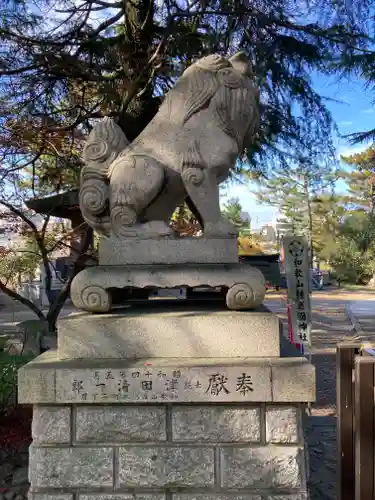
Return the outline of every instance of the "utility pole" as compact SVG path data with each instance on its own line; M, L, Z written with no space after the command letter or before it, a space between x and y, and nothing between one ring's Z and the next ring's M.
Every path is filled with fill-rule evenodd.
M310 195L309 188L309 180L307 175L303 175L303 182L306 200L307 211L308 217L308 225L307 238L308 242L309 250L310 269L312 269L314 260L313 243L312 237L313 231L313 224L312 211Z

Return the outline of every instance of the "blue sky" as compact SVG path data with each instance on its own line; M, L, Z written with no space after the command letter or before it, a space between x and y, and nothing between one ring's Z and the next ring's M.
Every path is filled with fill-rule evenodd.
M330 77L318 76L313 79L313 85L316 91L322 96L339 101L341 103L328 101L327 106L331 113L339 128L340 133L343 135L370 129L375 127L375 106L372 101L375 99L375 91L367 90L364 87L364 81L355 78L338 80L338 77ZM254 195L250 192L256 190L255 184L249 184L249 186L241 185L232 185L227 191L226 196L223 196L223 203L229 197L238 197L243 207L244 211L249 213L252 221L252 228L257 228L264 223L271 222L278 215L277 208L258 204ZM346 140L338 137L334 137L335 144L337 147L338 156L345 155L361 151L369 145L350 146Z

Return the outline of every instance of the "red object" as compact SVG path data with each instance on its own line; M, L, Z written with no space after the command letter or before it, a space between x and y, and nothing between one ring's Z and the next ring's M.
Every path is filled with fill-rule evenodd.
M294 344L293 337L292 315L291 305L292 304L287 304L287 308L288 328L288 335L289 341L293 344ZM300 352L301 348L301 344L297 344L296 342L295 346Z
M32 440L31 435L32 409L27 407L16 407L9 415L0 415L0 449L7 451L15 451L19 450L25 446L30 445Z
M288 328L288 337L290 342L293 343L293 333L292 322L291 309L291 305L289 304L287 304L287 310Z

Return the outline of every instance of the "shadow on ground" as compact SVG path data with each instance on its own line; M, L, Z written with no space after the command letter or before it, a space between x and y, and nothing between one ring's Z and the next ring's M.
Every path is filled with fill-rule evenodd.
M309 454L309 469L310 475L308 483L310 495L310 500L336 500L337 496L336 486L337 482L336 474L337 460L336 455L337 451L336 444L336 417L331 415L323 416L315 416L313 415L308 418L308 424L306 430L306 438Z
M306 436L309 453L309 467L310 471L309 486L311 500L336 500L336 486L337 482L336 473L337 458L336 437L336 357L335 353L330 354L325 353L321 354L313 354L312 361L316 368L317 401L312 405L311 414L307 419Z

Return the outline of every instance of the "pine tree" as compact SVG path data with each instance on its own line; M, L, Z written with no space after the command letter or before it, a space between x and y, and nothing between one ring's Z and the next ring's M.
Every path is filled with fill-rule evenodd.
M314 227L316 208L326 200L333 196L334 181L337 175L336 169L329 164L324 166L309 162L301 156L298 162L290 162L288 168L281 167L273 172L272 176L261 182L259 189L255 194L261 203L278 207L281 215L282 222L288 226L288 232L306 236L310 247L310 262L313 266L314 250L319 248L315 240Z
M228 200L224 205L222 212L223 216L230 220L238 230L240 235L245 231L249 232L250 226L250 220L246 220L244 219L242 206L238 198L234 197Z
M371 146L364 151L364 152L346 157L342 157L342 160L348 165L355 168L349 172L345 172L344 177L348 184L348 201L352 206L352 208L360 209L375 215L375 146Z
M348 185L348 192L346 199L349 209L339 228L339 236L332 259L338 269L346 276L357 281L366 282L370 277L375 284L375 155L375 146L371 146L361 153L341 158L345 163L350 166L351 170L343 172L343 177Z

